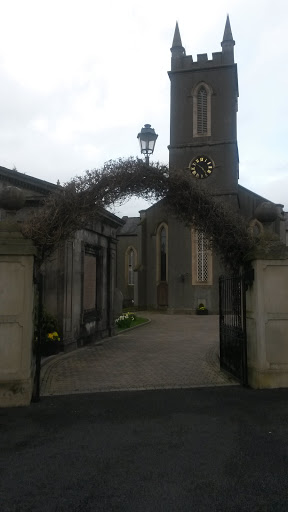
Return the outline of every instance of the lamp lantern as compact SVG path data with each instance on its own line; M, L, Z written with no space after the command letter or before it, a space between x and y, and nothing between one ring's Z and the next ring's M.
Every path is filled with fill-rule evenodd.
M144 126L138 134L137 137L139 140L140 147L141 153L145 155L145 160L148 165L149 165L149 155L153 154L155 146L156 141L158 137L158 136L155 132L155 131L151 126L150 124L145 124Z

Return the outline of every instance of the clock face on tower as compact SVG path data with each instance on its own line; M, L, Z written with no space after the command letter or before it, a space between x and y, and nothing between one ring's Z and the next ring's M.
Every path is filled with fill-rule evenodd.
M212 173L213 169L213 164L210 158L206 156L199 156L193 160L192 161L189 165L189 169L190 169L192 175L196 178L202 179L205 178L209 177Z

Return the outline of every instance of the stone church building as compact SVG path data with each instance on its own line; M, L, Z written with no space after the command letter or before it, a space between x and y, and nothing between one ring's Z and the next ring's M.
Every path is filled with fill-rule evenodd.
M234 42L229 19L227 15L221 51L213 53L210 61L206 53L197 55L196 61L186 53L181 41L179 29L177 23L171 50L171 69L168 73L171 84L169 161L170 173L177 169L189 174L192 180L200 180L202 186L208 189L212 194L239 211L253 225L254 209L266 199L239 185L239 164L237 138L237 114L238 92L237 65L234 61ZM139 212L141 216L132 218L124 217L125 224L118 232L117 285L124 295L124 304L128 306L134 304L139 307L166 310L170 312L181 312L194 313L199 303L203 303L211 313L218 313L218 277L226 271L221 266L219 259L211 252L209 244L203 233L185 226L166 212L164 199L145 210ZM284 213L282 205L278 205L279 218L274 222L274 229L285 241Z

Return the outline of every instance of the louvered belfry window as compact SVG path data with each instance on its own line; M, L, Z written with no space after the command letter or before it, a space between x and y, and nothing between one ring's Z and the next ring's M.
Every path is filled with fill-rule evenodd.
M203 134L203 135L207 134L207 92L204 86L201 86L198 92L197 99L197 133L199 134Z
M196 236L197 258L197 281L204 282L208 282L208 260L209 246L209 242L203 233L198 231Z

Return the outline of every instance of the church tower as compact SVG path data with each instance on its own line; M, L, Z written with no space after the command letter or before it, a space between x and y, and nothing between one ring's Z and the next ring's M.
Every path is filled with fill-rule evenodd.
M169 164L172 173L175 168L191 174L192 179L197 179L215 195L224 195L233 196L237 195L239 164L237 142L237 105L238 91L237 66L234 62L234 42L230 25L229 16L227 16L221 51L212 54L212 59L208 60L207 53L197 55L197 60L193 61L192 55L187 56L182 43L178 23L176 25L171 51L171 70L169 74L171 86L170 129Z
M237 81L237 67L234 61L234 42L228 15L220 51L212 54L211 60L204 54L197 55L197 60L193 61L192 56L186 56L177 23L171 50L172 55L170 76L171 86L171 110L169 155L170 175L175 170L185 173L193 180L234 209L248 221L255 217L254 213L257 206L266 200L238 184L237 111L238 86ZM226 272L221 260L211 246L209 239L195 226L181 222L175 214L171 215L164 198L140 213L140 218L128 218L119 235L118 256L118 286L123 293L127 306L133 302L143 309L156 309L181 313L194 313L201 303L213 314L218 314L219 289L218 288L219 276Z

